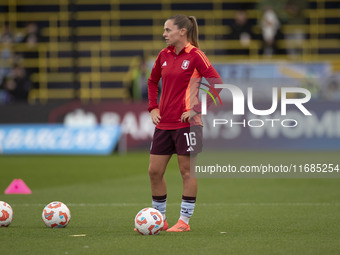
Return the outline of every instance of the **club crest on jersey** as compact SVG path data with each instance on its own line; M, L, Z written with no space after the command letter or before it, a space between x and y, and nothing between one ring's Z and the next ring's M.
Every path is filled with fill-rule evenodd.
M188 68L190 61L186 60L185 59L182 63L181 68L185 70L185 69L189 69Z

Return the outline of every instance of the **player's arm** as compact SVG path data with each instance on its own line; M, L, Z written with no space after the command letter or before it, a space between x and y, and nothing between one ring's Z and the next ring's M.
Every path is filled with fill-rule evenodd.
M158 93L159 81L161 77L161 75L160 54L159 54L156 60L152 69L151 74L148 80L148 96L149 104L148 111L150 112L152 121L156 126L160 121L161 117L159 113L158 104Z
M207 80L209 84L209 88L202 86L202 84L197 84L197 86L201 87L207 90L216 98L222 89L218 88L215 88L215 84L223 84L223 82L220 76L202 51L197 51L196 54L197 54L195 59L196 63L196 67L199 73ZM200 113L201 111L201 104L199 103L195 105L194 105L193 109L196 113ZM213 99L209 96L207 99L207 107L214 103Z

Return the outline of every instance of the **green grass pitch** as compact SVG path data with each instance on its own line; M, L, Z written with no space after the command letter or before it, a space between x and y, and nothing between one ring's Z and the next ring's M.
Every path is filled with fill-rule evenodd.
M340 179L289 179L247 178L231 179L225 178L199 179L199 193L194 215L190 223L192 231L184 233L169 233L163 232L157 236L142 236L133 231L135 215L140 209L151 206L151 195L147 173L148 153L141 152L124 155L98 156L0 156L0 200L8 202L14 210L14 220L8 228L0 228L0 244L1 254L50 254L225 254L340 254ZM339 152L230 152L228 156L234 163L242 160L242 164L251 164L258 163L265 158L274 164L283 158L288 163L291 157L295 162L308 163L308 160L339 163ZM166 173L168 192L167 218L170 226L177 222L179 215L182 185L177 165L176 155L174 156ZM72 216L70 223L65 229L47 229L43 223L41 217L44 206L53 201L62 201L70 208ZM32 195L6 195L2 193L14 178L22 178L32 190Z

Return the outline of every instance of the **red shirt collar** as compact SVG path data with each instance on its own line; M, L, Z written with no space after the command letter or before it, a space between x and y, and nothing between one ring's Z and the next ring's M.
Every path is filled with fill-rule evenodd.
M187 49L190 49L189 52L193 46L192 46L190 42L188 42L186 46L180 51L178 55L182 53L184 51L188 52ZM171 45L171 46L166 47L170 50L170 51L175 53L175 47Z

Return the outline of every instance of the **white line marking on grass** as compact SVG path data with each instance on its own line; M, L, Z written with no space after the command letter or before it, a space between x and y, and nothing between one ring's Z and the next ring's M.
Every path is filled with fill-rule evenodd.
M290 202L264 203L260 202L260 203L253 202L255 203L211 203L205 203L199 204L198 202L198 205L203 206L269 206L273 207L280 206L340 206L340 203L323 203L303 202Z
M268 206L272 207L281 206L312 206L310 207L317 206L340 206L340 203L321 203L303 202L299 202L265 203L210 203L199 203L198 201L197 206L205 206L209 207L220 206ZM151 207L151 203L67 203L67 206L74 207L136 207ZM45 207L45 204L23 203L25 204L14 204L11 206L24 207ZM167 206L179 206L181 203L167 203Z

